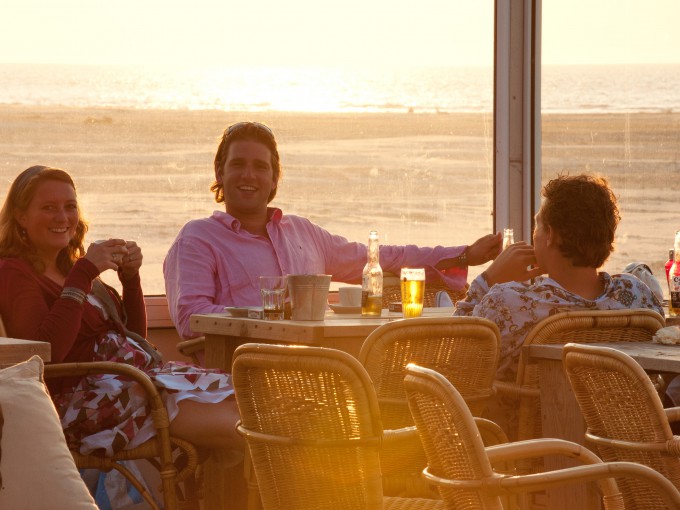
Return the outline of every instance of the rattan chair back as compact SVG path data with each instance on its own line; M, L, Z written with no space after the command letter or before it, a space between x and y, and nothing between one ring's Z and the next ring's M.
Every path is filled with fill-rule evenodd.
M515 507L512 500L505 506L500 497L541 491L551 487L596 481L606 510L624 509L623 499L614 479L634 479L667 502L665 508L680 508L680 493L671 482L649 467L629 462L605 463L589 450L577 444L557 439L540 439L510 443L484 448L474 420L462 396L446 378L432 370L409 364L404 382L410 407L428 459L428 466L423 472L424 477L438 486L447 509L486 510L498 510ZM563 455L579 461L583 465L530 475L503 474L493 468L496 463L512 462L521 458L541 457L546 455Z
M363 343L359 359L369 373L378 397L382 421L385 428L394 429L413 425L413 419L407 403L403 382L408 362L431 368L444 375L464 396L474 416L480 416L490 397L494 394L493 383L500 356L499 345L500 341L499 330L495 323L483 318L469 317L423 317L386 323L373 331ZM381 456L383 471L383 487L386 494L395 495L422 496L432 495L433 491L421 478L420 473L426 464L426 457L418 440L392 447L384 447Z
M358 359L366 369L371 378L378 397L383 425L387 428L396 428L413 425L412 417L407 404L403 381L408 363L414 363L432 369L445 376L465 398L473 414L479 417L487 401L494 392L493 383L500 356L500 334L496 324L484 318L470 317L422 317L411 319L389 322L380 326L367 337L362 346Z
M324 508L345 509L378 509L383 507L379 450L382 437L382 428L377 400L366 372L356 359L341 351L312 347L252 344L246 344L236 349L233 366L233 378L241 419L240 430L244 435L250 451L264 509L295 510Z
M602 459L606 461L629 461L646 465L659 472L680 488L680 437L674 437L657 391L644 370L634 359L622 352L611 348L568 344L563 351L563 363L587 426L587 438L594 443ZM647 509L666 508L658 498L637 481L623 480L618 483L626 501L626 509Z
M588 310L561 312L548 317L535 326L525 338L523 345L542 344L586 343L629 342L649 342L657 330L664 327L665 321L657 312L647 309L627 309L623 310ZM521 440L541 437L540 402L536 396L521 396L519 406L517 438ZM517 387L539 389L538 365L528 364L520 357L516 381Z
M403 382L408 398L408 404L419 432L428 463L428 471L433 474L450 480L492 480L495 476L473 417L461 393L442 375L433 370L413 365L408 365ZM440 486L441 495L448 508L454 508L499 510L503 508L500 498L496 495L492 496L478 489L459 490Z

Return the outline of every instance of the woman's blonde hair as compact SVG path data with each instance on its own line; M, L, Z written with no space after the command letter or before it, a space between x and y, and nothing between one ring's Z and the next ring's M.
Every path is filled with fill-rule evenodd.
M55 181L67 183L75 189L75 185L69 174L61 169L44 166L33 166L23 171L14 181L9 189L7 197L0 213L0 258L21 258L27 261L39 272L43 272L45 268L25 230L21 226L16 219L17 213L26 211L34 197L37 187L45 181ZM78 206L78 222L74 235L67 246L59 252L57 259L57 267L65 276L78 258L82 257L85 253L83 241L88 228L87 222L83 218Z

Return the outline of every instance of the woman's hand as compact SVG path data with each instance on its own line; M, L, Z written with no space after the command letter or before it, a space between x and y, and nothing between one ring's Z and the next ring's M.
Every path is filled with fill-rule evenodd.
M86 253L85 258L89 260L99 269L100 273L109 269L118 270L119 264L128 252L125 241L121 239L109 239L92 242L89 246Z
M536 265L536 259L533 247L527 244L523 240L511 245L500 253L491 265L485 271L486 279L489 286L510 281L516 281L520 282L525 281L540 275L544 272L540 267L530 267Z
M137 275L142 264L143 258L141 248L133 241L127 241L125 245L128 253L122 257L122 261L119 267L120 273L124 279L129 279Z

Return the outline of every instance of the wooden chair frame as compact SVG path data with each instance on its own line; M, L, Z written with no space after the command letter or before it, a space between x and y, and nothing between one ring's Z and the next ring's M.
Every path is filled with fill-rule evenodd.
M437 485L448 508L465 508L469 510L500 510L504 507L500 496L540 491L559 485L596 481L601 492L606 509L623 508L623 500L614 478L630 478L642 481L663 499L670 508L679 508L680 494L671 482L652 469L635 463L625 462L604 463L591 451L577 444L557 439L538 439L488 447L484 447L475 422L461 395L445 377L432 370L410 364L404 381L410 406L428 459L428 466L422 474L428 481ZM524 475L505 474L494 470L493 465L499 462L511 462L546 455L564 455L579 459L584 465L543 473Z
M664 409L655 387L642 367L632 358L625 353L605 346L595 346L567 344L563 351L563 364L587 426L586 440L594 446L604 461L632 461L651 467L673 483L675 487L680 488L680 437L674 436L669 423L680 419L680 407ZM624 481L619 484L628 508L661 508L655 497L633 482Z
M191 480L195 475L198 462L198 453L193 445L183 440L170 436L168 414L157 388L144 372L130 365L104 361L100 362L66 363L46 364L44 368L45 378L66 377L82 377L95 374L115 374L132 379L142 387L147 396L156 433L155 437L134 448L120 451L109 457L82 454L73 447L71 451L77 467L81 469L92 468L107 472L114 469L120 472L140 493L153 510L160 510L154 499L129 470L118 461L144 459L152 463L160 473L164 503L164 510L175 510L180 508L176 492L178 483L185 481L191 486ZM173 449L179 449L186 457L186 462L179 474L173 462ZM190 508L198 508L197 495L192 493L184 506Z

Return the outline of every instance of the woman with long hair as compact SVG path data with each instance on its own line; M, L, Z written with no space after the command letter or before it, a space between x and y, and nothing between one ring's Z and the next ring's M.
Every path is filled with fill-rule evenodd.
M82 217L73 180L65 170L43 166L33 166L20 174L12 184L0 214L0 313L10 337L50 342L53 362L113 361L132 365L146 372L160 390L169 413L171 434L199 446L211 448L242 448L242 441L235 429L238 415L229 374L178 362L163 363L159 354L146 340L146 317L139 272L143 259L140 247L133 241L114 239L83 246L88 227ZM67 442L80 444L82 454L100 450L109 453L138 445L152 437L154 432L144 395L135 383L114 375L91 375L85 377L50 380L50 391L62 421ZM116 270L122 287L122 300L115 290L101 282L98 275L107 270Z

